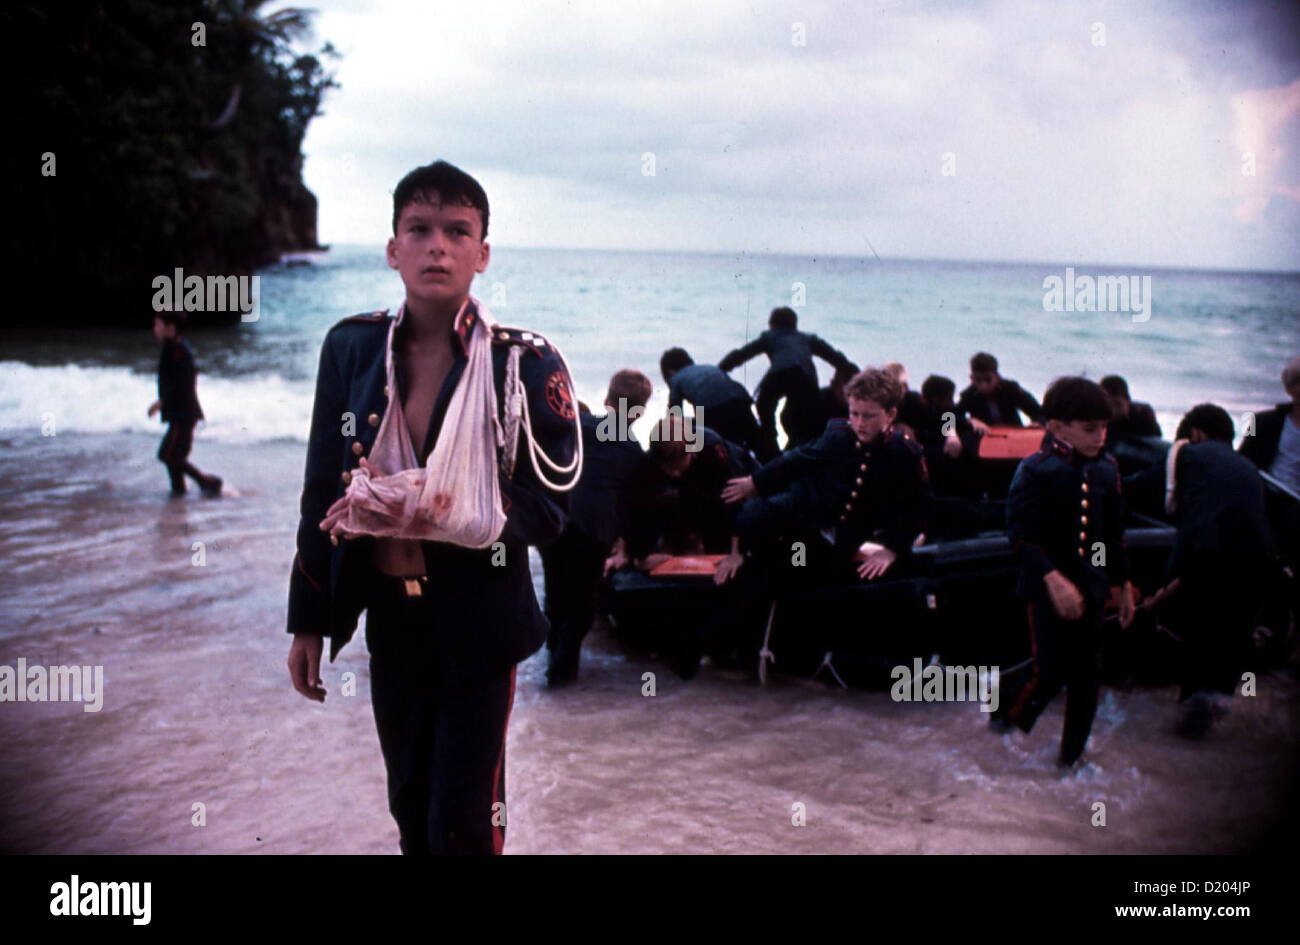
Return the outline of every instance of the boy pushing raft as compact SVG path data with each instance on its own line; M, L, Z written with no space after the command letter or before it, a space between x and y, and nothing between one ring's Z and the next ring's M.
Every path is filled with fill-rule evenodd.
M741 580L732 591L734 617L724 621L721 614L701 645L718 649L728 634L737 640L743 661L752 660L773 600L778 593L872 580L886 574L905 558L932 515L933 499L921 445L893 425L904 393L900 381L878 368L869 368L854 376L845 387L849 408L848 420L831 419L820 437L781 455L750 475L730 480L721 495L727 503L745 501L736 518L736 533L752 559L740 570ZM882 545L859 561L854 557L868 540Z

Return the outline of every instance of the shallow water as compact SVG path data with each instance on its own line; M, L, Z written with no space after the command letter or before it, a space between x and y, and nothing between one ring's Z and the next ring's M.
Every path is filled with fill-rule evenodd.
M330 695L322 707L293 692L284 663L289 643L283 620L304 448L291 441L233 445L199 433L192 460L224 476L237 496L169 501L154 438L135 434L10 434L0 445L0 663L104 665L104 706L97 714L70 703L0 703L0 849L35 852L397 852L396 830L387 813L383 769L368 698L367 658L361 633L323 673ZM508 852L1223 852L1250 849L1293 792L1300 700L1293 673L1262 676L1257 698L1234 698L1229 713L1205 744L1191 745L1171 734L1177 717L1174 688L1105 690L1084 768L1062 779L1054 765L1063 705L1054 702L1031 735L992 735L975 705L894 703L888 694L847 690L779 675L763 690L740 674L706 669L689 684L676 680L661 661L620 653L607 630L590 636L579 684L556 694L543 689L544 655L523 663L507 745ZM356 673L356 696L338 691L345 672ZM656 673L657 695L641 695L645 672ZM1106 827L1091 826L1097 801L1106 805ZM206 827L192 825L194 804L205 804ZM194 542L204 542L206 565L194 565ZM796 804L804 804L806 826L792 825Z

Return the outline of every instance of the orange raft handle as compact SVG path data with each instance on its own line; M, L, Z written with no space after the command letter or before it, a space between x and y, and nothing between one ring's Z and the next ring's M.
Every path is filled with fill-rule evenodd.
M716 570L717 564L727 555L715 554L699 554L695 555L677 556L672 557L653 568L648 574L652 577L699 576L712 576Z
M1021 459L1034 453L1040 448L1044 433L1043 428L1033 427L1029 428L999 427L995 426L979 440L979 459Z

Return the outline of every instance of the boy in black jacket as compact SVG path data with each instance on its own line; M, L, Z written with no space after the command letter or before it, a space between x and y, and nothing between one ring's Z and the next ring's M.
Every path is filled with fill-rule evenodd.
M959 411L967 415L975 429L983 434L992 426L1024 427L1019 413L1024 412L1032 424L1040 424L1044 421L1043 410L1033 396L1014 380L1002 378L999 373L997 360L991 353L979 352L970 359L970 373L971 385L962 391L957 406Z
M188 461L195 425L204 417L196 393L197 370L191 350L181 336L184 320L184 312L162 311L154 315L153 334L162 344L158 375L158 399L149 407L148 414L150 418L161 412L162 421L170 424L158 450L158 459L166 465L171 483L171 495L176 498L186 492L185 475L192 477L205 495L215 496L220 494L222 485L221 477L205 474Z
M393 236L386 247L387 263L401 274L406 299L395 320L386 311L343 319L329 331L322 346L306 460L297 547L290 578L287 629L293 636L287 667L295 690L310 700L325 701L319 668L324 636L331 637L330 659L352 638L360 612L365 609L372 706L387 773L389 807L405 854L502 852L507 821L504 792L506 731L515 691L516 664L540 648L549 630L533 591L526 546L552 542L563 530L567 491L580 473L580 444L571 377L554 345L534 332L497 325L491 334L469 287L490 262L488 198L477 180L442 160L409 172L393 194ZM470 547L453 541L349 533L345 527L360 491L349 489L355 477L395 475L403 470L379 470L371 463L385 415L404 424L403 462L423 469L457 415L451 412L476 355L488 354L501 425L512 375L521 384L532 435L518 430L514 463L497 450L497 479L505 522L491 547ZM493 428L462 428L458 449L495 436Z
M750 475L730 480L721 495L728 502L743 502L735 526L743 548L752 555L740 570L741 581L731 592L731 616L715 620L706 633L705 648L730 638L739 644L743 661L752 660L775 594L878 579L905 559L933 513L933 501L922 446L893 425L904 393L900 381L882 370L869 367L850 380L845 389L849 406L848 420L831 419L820 438L779 456ZM859 561L854 556L868 540L881 546Z
M995 729L1014 723L1027 733L1061 687L1067 688L1067 704L1058 764L1071 767L1084 750L1095 713L1098 694L1096 663L1103 609L1113 585L1120 585L1119 616L1121 627L1128 628L1135 608L1123 540L1123 511L1118 464L1102 449L1111 408L1106 394L1096 383L1081 377L1062 377L1053 382L1043 401L1048 428L1039 451L1019 463L1007 501L1007 534L1022 561L1017 594L1028 601L1033 658L1031 677L1013 694L1003 691L999 702L1009 708L1005 716L993 714Z
M819 404L819 392L816 368L812 359L814 355L833 365L836 369L856 373L858 368L841 352L816 335L799 331L797 327L797 314L789 307L777 307L770 313L768 330L749 343L726 354L717 366L725 373L760 354L768 354L770 367L759 384L756 405L763 436L762 450L756 452L761 461L769 460L780 453L776 437L776 407L783 396L787 399L783 415L791 419L794 428L787 430L787 450L815 438L822 432L814 423Z
M1223 408L1207 403L1194 406L1181 421L1168 460L1125 479L1125 488L1142 508L1172 515L1179 527L1167 568L1168 583L1157 599L1169 598L1168 619L1183 641L1180 700L1186 708L1178 733L1190 738L1202 738L1211 728L1213 694L1232 694L1251 656L1253 630L1278 574L1273 537L1267 517L1262 479L1248 460L1232 450L1234 422Z

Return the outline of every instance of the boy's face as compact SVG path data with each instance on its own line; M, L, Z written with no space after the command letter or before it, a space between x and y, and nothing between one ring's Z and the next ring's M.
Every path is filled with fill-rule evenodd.
M694 454L688 451L682 453L672 461L659 463L659 468L670 478L676 480L684 476L691 466Z
M850 396L848 400L849 412L849 424L860 441L870 442L892 423L897 415L897 408L886 409L876 402Z
M445 203L432 194L433 202L413 202L404 207L400 213L396 235L388 240L386 253L389 266L401 274L409 300L441 305L458 304L466 298L475 274L485 271L490 257L490 246L480 239L482 222L479 211L472 207Z
M160 318L155 317L153 321L153 334L158 341L162 341L171 339L175 337L175 328Z
M1098 455L1105 441L1107 422L1100 420L1074 421L1066 422L1058 420L1049 420L1047 425L1050 432L1059 439L1068 444L1085 457L1092 458Z
M998 386L1000 378L997 372L973 372L970 376L973 385L982 396L987 397L991 396L996 390Z

